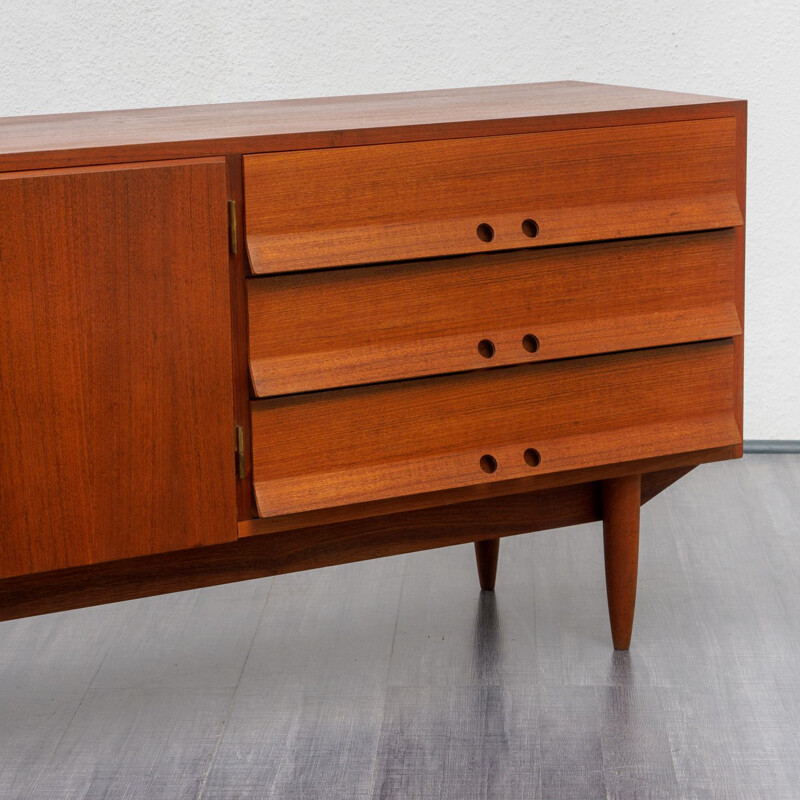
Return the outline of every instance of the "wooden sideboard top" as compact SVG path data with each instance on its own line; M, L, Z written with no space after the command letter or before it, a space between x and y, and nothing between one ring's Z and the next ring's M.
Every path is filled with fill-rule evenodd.
M745 101L683 93L571 81L369 95L15 117L0 119L0 171L214 155L513 133L732 115L744 107Z

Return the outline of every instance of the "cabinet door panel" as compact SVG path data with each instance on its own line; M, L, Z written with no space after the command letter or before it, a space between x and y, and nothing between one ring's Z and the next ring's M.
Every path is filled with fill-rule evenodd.
M5 577L209 544L235 538L230 302L227 247L225 166L223 158L0 175L0 422L0 577Z

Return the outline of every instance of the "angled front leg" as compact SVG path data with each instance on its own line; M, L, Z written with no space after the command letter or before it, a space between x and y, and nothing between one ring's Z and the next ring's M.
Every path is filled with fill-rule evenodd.
M603 481L602 488L603 527L607 596L613 643L616 650L628 650L630 643L633 623L637 583L639 532L641 497L641 476L637 474Z
M489 591L493 591L495 586L499 549L499 539L489 539L474 542L478 573L481 589Z

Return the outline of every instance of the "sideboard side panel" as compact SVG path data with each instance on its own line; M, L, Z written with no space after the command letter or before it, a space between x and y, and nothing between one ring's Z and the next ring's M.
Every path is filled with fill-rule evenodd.
M734 339L734 356L736 393L735 400L735 415L742 437L744 432L743 410L744 400L744 337L745 315L745 248L746 224L736 228L736 260L735 297L742 333ZM747 155L747 102L741 102L738 107L736 116L737 126L737 199L744 219L746 219L746 177ZM735 447L734 457L741 458L743 454L743 447L741 443Z
M234 450L225 162L222 158L0 175L0 505L0 577L92 564L222 542L236 538Z

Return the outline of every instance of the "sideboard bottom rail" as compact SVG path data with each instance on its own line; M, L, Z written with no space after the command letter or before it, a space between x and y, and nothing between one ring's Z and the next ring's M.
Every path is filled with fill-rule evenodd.
M687 464L633 476L633 480L619 477L367 518L244 537L233 542L0 580L0 621L108 603L452 545L493 540L507 536L604 520L610 610L615 647L625 649L630 639L636 579L635 546L638 542L638 504L647 502L700 463L731 458L731 447L687 454ZM498 547L490 545L476 547L481 584L492 589ZM630 487L640 488L632 502ZM635 532L629 525L635 520Z

